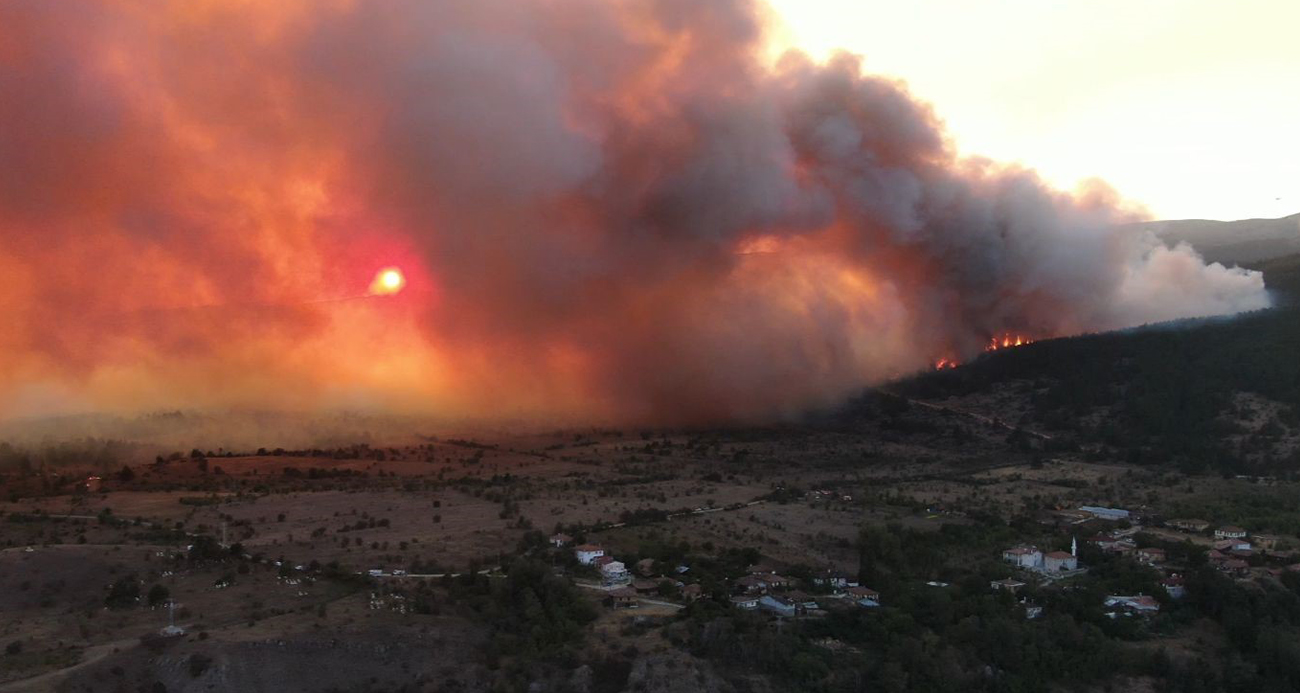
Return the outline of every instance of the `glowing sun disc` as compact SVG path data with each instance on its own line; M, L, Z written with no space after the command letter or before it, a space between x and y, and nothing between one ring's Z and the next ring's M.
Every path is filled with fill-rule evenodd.
M381 269L370 284L369 291L371 295L389 295L397 293L405 286L406 282L405 278L400 269L393 267Z

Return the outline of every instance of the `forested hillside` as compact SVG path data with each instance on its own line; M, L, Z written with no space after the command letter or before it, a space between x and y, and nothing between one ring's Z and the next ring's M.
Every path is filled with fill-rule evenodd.
M1140 464L1174 463L1188 470L1216 469L1228 473L1271 473L1300 471L1300 307L1295 299L1300 292L1300 255L1265 262L1266 282L1275 295L1278 308L1235 317L1177 322L1112 333L1046 341L986 356L958 369L927 374L896 385L894 391L923 400L988 392L995 384L1018 383L1030 406L1022 423L1056 431L1097 453Z

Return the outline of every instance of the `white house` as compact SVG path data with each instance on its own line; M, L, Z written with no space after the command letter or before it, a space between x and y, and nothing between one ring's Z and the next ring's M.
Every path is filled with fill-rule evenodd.
M1041 551L1035 547L1031 546L1021 546L1005 550L1003 553L1003 560L1018 567L1029 568L1035 568L1041 565L1043 561L1043 555Z
M602 547L592 544L583 544L574 548L575 554L579 562L584 565L590 565L598 558L605 555L605 551Z
M1180 599L1186 595L1184 581L1180 575L1171 575L1160 583L1172 599Z
M621 584L625 584L630 581L630 574L623 563L615 560L607 562L600 567L603 580L606 585Z
M556 533L549 538L549 541L552 546L559 548L572 543L573 537L563 533Z
M1025 586L1024 582L1016 580L1012 578L1001 579L1003 580L990 581L990 587L995 591L1005 590L1013 594L1019 589Z
M1216 529L1214 533L1216 539L1244 539L1248 533L1244 528L1233 526L1225 526Z
M731 600L732 605L738 608L746 610L753 610L758 608L759 604L759 599L755 596L739 596L737 597L732 597Z

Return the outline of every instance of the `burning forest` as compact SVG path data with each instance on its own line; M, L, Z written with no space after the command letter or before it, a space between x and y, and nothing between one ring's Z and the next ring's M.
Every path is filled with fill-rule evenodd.
M1144 215L1100 182L1070 193L1049 188L1029 168L958 156L937 115L898 81L870 74L853 54L818 63L797 52L767 59L764 14L745 0L254 2L68 1L15 0L0 11L0 322L0 415L181 406L370 407L395 411L679 423L771 419L832 402L876 381L1040 339L1268 306L1260 274L1205 262L1186 246L1170 248L1121 225Z

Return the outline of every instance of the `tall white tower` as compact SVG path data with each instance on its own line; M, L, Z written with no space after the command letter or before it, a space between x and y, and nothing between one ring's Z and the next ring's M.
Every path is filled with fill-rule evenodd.
M1072 538L1071 555L1077 558L1077 536Z

